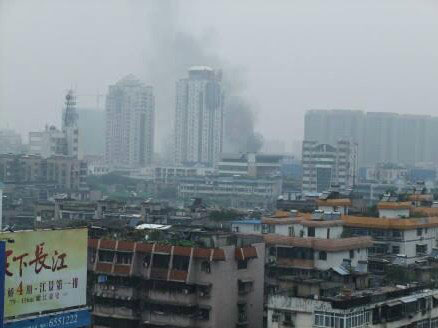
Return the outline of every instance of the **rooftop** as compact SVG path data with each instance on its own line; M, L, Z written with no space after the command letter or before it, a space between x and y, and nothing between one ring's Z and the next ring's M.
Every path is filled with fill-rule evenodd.
M351 206L352 204L351 200L347 198L342 198L344 199L325 199L327 200L318 199L316 202L318 206Z
M412 206L411 202L398 202L386 201L382 201L378 203L377 208L380 209L410 209Z
M423 227L438 227L438 217L411 218L381 218L371 217L349 216L343 216L342 219L347 227L372 228L390 230L390 229L409 230L418 228Z
M366 248L372 245L372 237L354 237L338 239L325 239L309 237L308 238L294 237L290 237L273 234L267 234L263 236L266 244L271 245L279 245L300 247L307 248L324 251L333 252L343 251L360 248Z

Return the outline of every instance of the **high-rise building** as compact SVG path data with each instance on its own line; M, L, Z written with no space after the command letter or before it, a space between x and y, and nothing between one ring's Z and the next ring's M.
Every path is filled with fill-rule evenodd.
M339 140L335 145L321 144L315 141L304 140L303 143L302 157L303 169L302 188L303 192L322 192L327 191L332 187L338 186L340 190L345 190L354 186L357 174L357 144L351 141L343 140Z
M154 144L154 112L155 102L153 92L153 88L145 85L133 75L129 75L124 78L115 84L110 86L106 99L106 128L105 157L106 163L112 166L130 168L139 167L143 167L152 163Z
M175 143L175 161L180 164L191 163L203 163L211 166L216 163L222 150L223 144L223 131L224 117L223 96L220 79L220 74L215 74L214 70L209 67L201 66L194 66L189 69L189 77L178 81L176 85Z
M305 120L305 140L314 140L321 143L335 144L340 139L349 139L358 144L358 155L360 166L373 165L380 162L386 162L401 163L409 165L426 162L438 163L438 150L434 145L434 141L438 136L438 118L425 115L402 115L394 113L367 112L348 110L311 110L306 113Z
M78 120L79 134L79 141L80 157L83 158L87 156L103 156L105 152L105 112L96 108L78 108L77 110L79 118Z

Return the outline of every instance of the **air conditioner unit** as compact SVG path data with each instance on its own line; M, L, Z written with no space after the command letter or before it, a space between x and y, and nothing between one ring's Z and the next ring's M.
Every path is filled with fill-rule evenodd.
M183 289L183 293L187 295L189 292L189 290L187 289Z
M201 297L205 296L205 293L201 291L199 294Z

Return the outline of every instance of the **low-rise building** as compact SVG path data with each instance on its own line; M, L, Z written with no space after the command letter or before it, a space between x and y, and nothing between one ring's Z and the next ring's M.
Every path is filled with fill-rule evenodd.
M13 130L5 129L1 129L0 132L0 154L18 154L22 152L22 142L21 135Z
M240 176L259 177L280 176L282 173L282 164L290 157L283 155L253 153L231 153L229 154L221 154L220 160L217 164L218 174L224 176Z
M180 179L178 185L178 197L182 199L198 198L207 199L214 199L219 202L223 202L226 205L234 207L246 208L263 207L261 208L273 207L277 198L281 192L281 179L276 178L266 179L261 179L237 177L215 177L195 177Z
M89 240L89 259L88 263L90 287L93 303L93 315L94 327L207 327L211 328L234 327L242 327L261 328L263 323L263 276L265 260L265 247L260 238L252 237L231 238L228 234L198 236L199 240L204 242L204 246L180 246L168 244L138 242L123 240L93 239ZM234 243L229 242L234 239Z
M86 189L87 166L86 162L72 158L63 156L57 156L46 158L35 155L20 155L6 154L0 156L0 178L5 184L16 185L42 185L46 184L55 185L59 190L72 191Z
M290 216L283 212L278 212L272 217L247 220L240 220L232 222L232 231L244 234L262 234L266 243L267 253L267 262L265 278L267 294L288 287L295 296L320 295L335 295L347 286L352 289L369 287L368 272L368 247L372 247L372 241L370 237L354 237L344 238L343 233L344 222L340 219L339 213L315 213L311 215L292 212Z
M432 248L436 247L436 242L438 231L438 217L402 218L380 218L374 217L344 216L342 218L349 234L356 236L369 236L373 238L373 245L369 250L369 255L371 259L375 259L379 262L385 260L392 264L395 261L400 264L410 264L424 259L432 252Z
M268 296L268 328L284 328L288 327L313 328L363 328L367 327L380 328L412 327L421 328L438 327L438 289L429 289L425 286L412 287L404 286L397 287L386 287L357 291L345 290L342 295L327 297L297 297L289 295L287 290Z
M339 140L336 145L322 144L315 141L303 140L302 157L303 169L302 188L303 192L316 192L321 193L329 190L332 185L338 185L341 190L344 191L354 186L356 182L357 174L357 144L346 140Z

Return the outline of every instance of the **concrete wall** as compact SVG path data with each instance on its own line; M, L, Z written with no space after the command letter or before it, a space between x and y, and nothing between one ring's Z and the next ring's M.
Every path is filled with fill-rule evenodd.
M408 209L379 209L379 217L383 218L384 217L388 218L392 218L409 217L410 213L410 210Z
M333 267L337 267L341 265L344 259L351 260L351 266L356 267L359 261L367 261L368 257L366 248L359 249L354 249L354 257L350 259L350 251L331 252L327 252L327 260L319 260L319 252L315 250L315 259L314 261L316 269L325 270L329 269Z
M213 309L210 313L210 320L205 323L205 327L235 327L238 319L238 300L244 299L247 305L246 309L248 320L248 327L261 328L263 324L263 300L264 278L265 252L265 245L262 243L252 245L257 249L258 258L249 260L247 269L238 270L235 258L235 246L224 246L226 261L211 262L211 273L201 272L201 265L202 261L197 260L192 262L192 267L190 270L190 281L197 283L197 282L212 283L211 296L202 300L202 304L210 305ZM254 281L250 293L239 295L238 290L238 279Z

